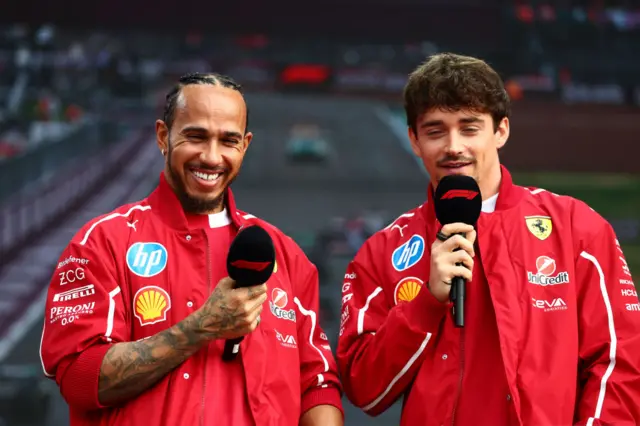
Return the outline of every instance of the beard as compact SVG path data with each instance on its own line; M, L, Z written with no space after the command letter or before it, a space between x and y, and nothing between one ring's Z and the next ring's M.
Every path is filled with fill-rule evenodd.
M212 199L202 198L192 196L187 191L185 183L180 177L173 167L171 159L172 157L172 152L171 143L169 143L169 147L167 159L167 165L174 191L180 202L184 211L189 213L198 214L207 214L220 208L224 204L226 191L231 183L235 180L235 176L230 179L219 196Z

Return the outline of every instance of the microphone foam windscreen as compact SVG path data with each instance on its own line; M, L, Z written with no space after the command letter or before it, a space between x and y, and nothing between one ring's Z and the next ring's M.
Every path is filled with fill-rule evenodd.
M229 276L236 281L237 287L244 287L256 285L264 283L269 279L274 269L275 257L275 251L273 241L269 234L260 226L253 225L240 230L230 246L227 259L227 268Z
M482 204L482 197L477 182L472 177L461 175L448 175L441 179L435 192L434 197L434 205L437 219L443 225L451 223L462 223L475 225L480 215Z

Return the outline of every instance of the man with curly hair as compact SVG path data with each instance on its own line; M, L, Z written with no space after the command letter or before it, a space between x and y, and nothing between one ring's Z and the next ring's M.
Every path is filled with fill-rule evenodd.
M610 224L583 202L537 188L516 186L506 168L500 164L499 151L506 144L510 131L510 101L500 77L484 60L444 52L432 57L410 75L404 94L409 138L415 155L422 159L430 178L427 202L401 216L366 242L348 266L343 287L343 313L338 349L338 363L345 391L352 402L371 415L378 415L403 396L402 425L545 425L640 425L640 306L625 258ZM451 174L471 176L477 181L483 198L482 213L475 227L458 222L441 226L434 213L433 192L442 178ZM463 277L467 282L464 328L455 327L451 314L450 289L453 277Z

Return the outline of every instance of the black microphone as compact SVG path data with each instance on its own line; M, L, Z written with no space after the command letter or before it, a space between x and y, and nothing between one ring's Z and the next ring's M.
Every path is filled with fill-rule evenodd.
M435 192L434 199L434 206L437 219L443 226L452 223L462 223L475 225L480 215L482 206L482 198L477 182L472 177L461 175L448 175L441 179ZM454 304L453 311L455 327L464 327L465 280L461 277L453 277L450 295L450 299Z
M231 244L227 258L227 269L229 277L236 281L236 288L247 287L265 283L270 277L273 271L275 262L275 251L273 241L269 234L261 226L254 225L241 229ZM240 349L240 343L244 337L240 337L226 341L222 358L225 362L235 359Z

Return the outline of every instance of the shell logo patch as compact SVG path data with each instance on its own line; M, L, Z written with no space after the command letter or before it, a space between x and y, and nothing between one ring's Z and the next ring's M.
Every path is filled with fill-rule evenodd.
M399 281L395 288L394 295L394 301L396 305L403 302L409 302L414 299L418 295L422 288L424 284L422 280L416 277L407 277Z
M133 302L135 316L139 319L141 326L151 325L160 322L165 321L167 312L171 309L171 302L169 294L162 288L155 286L145 286L136 292Z

